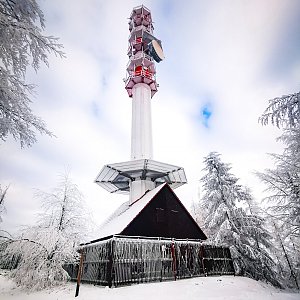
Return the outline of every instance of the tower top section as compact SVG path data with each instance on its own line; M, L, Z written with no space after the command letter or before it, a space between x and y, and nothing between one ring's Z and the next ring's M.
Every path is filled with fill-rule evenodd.
M129 30L130 32L128 40L129 44L127 53L129 57L129 61L127 65L127 76L125 80L125 87L130 98L133 95L132 90L134 86L139 83L143 83L149 86L151 91L151 98L157 92L157 88L155 62L161 62L164 58L161 41L156 38L153 34L154 29L152 20L151 11L145 6L142 5L134 8L129 18Z

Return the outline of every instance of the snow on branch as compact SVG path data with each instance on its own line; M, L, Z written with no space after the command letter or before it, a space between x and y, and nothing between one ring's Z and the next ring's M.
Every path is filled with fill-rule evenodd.
M270 122L273 125L277 126L278 128L287 127L294 127L300 124L300 92L297 93L286 95L269 100L269 104L265 111L259 119L259 121L262 125L266 125Z

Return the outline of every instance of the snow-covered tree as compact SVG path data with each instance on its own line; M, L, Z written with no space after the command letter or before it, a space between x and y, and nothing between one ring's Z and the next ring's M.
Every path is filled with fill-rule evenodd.
M276 169L268 169L263 172L257 173L262 182L266 184L267 188L266 189L269 195L264 199L268 201L269 208L268 212L274 216L277 221L277 224L280 228L281 232L284 232L287 237L297 239L300 243L300 164L297 168L296 165L288 161L294 159L286 154L278 155L273 154L272 156L275 161Z
M280 229L276 224L278 223L272 215L268 217L273 228L274 239L277 246L277 251L274 252L275 256L276 256L277 260L279 275L283 282L286 287L292 288L297 287L295 288L299 289L299 282L298 284L299 279L296 277L299 277L299 268L297 268L297 260L299 264L299 244L297 249L295 243L287 243L287 240L280 230Z
M9 242L4 254L7 260L18 260L17 267L12 273L12 276L18 284L31 289L41 289L52 285L59 284L68 278L67 272L63 269L63 265L74 261L78 256L76 249L78 243L83 241L83 237L86 233L86 214L83 205L83 198L77 186L73 183L67 175L64 175L59 184L54 190L49 193L43 192L38 192L37 196L41 198L43 205L44 212L40 214L36 225L25 228L17 239L8 238Z
M290 128L297 127L300 122L300 92L297 93L286 95L269 100L269 104L265 111L259 119L259 120L263 125L267 125L269 122L273 125L275 125L279 128Z
M47 55L50 53L63 57L64 53L59 49L63 46L57 43L57 38L50 36L44 36L42 33L45 27L45 22L43 13L35 0L0 0L0 107L0 140L5 141L9 135L13 135L14 139L20 142L21 147L30 146L36 141L36 131L43 134L52 135L40 118L34 115L30 107L31 100L34 90L34 85L26 83L25 79L26 71L30 65L36 72L39 68L41 63L48 65Z
M204 229L210 241L216 244L224 245L230 247L231 252L237 274L245 275L257 279L267 280L275 285L280 286L275 276L276 272L273 259L269 253L268 249L272 248L271 240L271 236L264 226L264 219L253 213L246 213L244 206L254 202L249 190L238 184L238 180L234 175L230 173L231 167L221 161L219 153L211 152L204 160L205 166L204 170L206 173L201 179L203 186L203 195L200 201L201 208L204 216ZM253 206L251 206L252 212L253 212Z
M5 262L3 258L3 253L7 246L7 235L9 235L9 233L3 230L2 229L0 225L0 268L2 268L6 266ZM2 221L2 216L6 211L4 203L9 186L3 187L2 187L0 183L0 224Z
M268 195L265 199L267 200L269 205L268 212L272 217L273 226L277 239L279 245L282 252L284 272L291 274L284 276L289 280L299 289L300 275L300 177L300 92L294 94L273 99L269 101L269 105L260 119L263 125L270 123L278 127L283 129L283 134L277 139L285 144L285 148L282 154L270 154L274 160L274 168L265 170L264 172L257 172L258 177L266 184ZM288 281L287 285L292 285Z
M204 220L204 214L201 206L199 202L195 202L193 201L191 206L190 208L190 212L193 218L200 227L201 228L205 227L204 226L203 224Z
M81 241L85 237L81 235L86 233L85 229L86 225L86 210L84 206L83 196L79 190L77 185L72 182L68 174L62 175L58 185L50 192L39 191L36 193L36 197L42 200L42 207L44 210L39 219L42 226L51 227L55 228L57 231L62 232L76 243Z
M0 184L0 222L2 222L2 218L1 216L5 211L4 201L8 190L9 186L6 186L4 189Z

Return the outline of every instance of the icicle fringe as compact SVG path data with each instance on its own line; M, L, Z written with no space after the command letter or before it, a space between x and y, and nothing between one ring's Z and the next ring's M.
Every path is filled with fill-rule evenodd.
M229 248L210 245L198 241L163 239L155 239L132 237L115 236L110 239L82 246L81 250L84 255L83 270L81 281L94 284L113 286L115 287L128 284L158 281L187 278L199 276L222 275L234 275L234 269ZM64 266L73 281L77 279L78 264L69 264ZM172 254L172 244L175 250Z

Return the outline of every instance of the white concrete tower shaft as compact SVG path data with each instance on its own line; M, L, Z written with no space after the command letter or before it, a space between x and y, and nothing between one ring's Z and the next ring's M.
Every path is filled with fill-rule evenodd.
M147 84L143 83L135 84L132 90L132 117L131 140L131 160L142 159L153 159L152 131L151 108L151 89Z
M132 117L131 140L131 160L144 159L152 159L153 154L152 137L151 103L151 89L147 84L143 83L138 83L133 86L132 93ZM130 195L129 199L130 203L133 203L146 193L146 191L151 190L155 187L155 183L149 178L141 178L138 180L132 181L130 184Z

